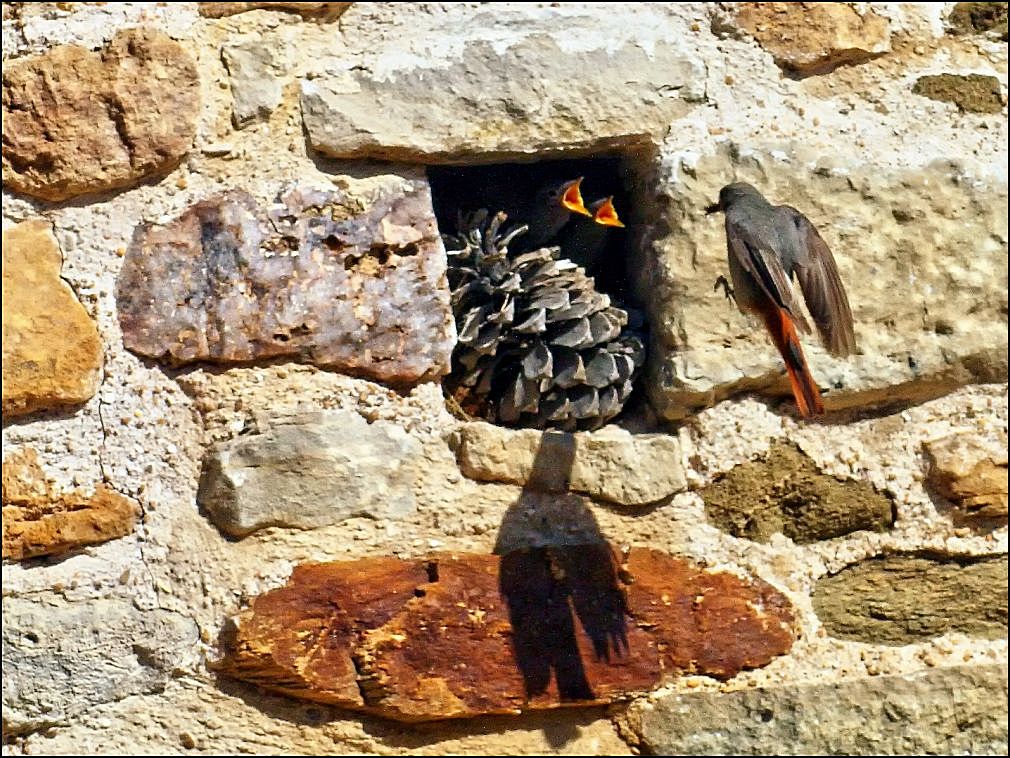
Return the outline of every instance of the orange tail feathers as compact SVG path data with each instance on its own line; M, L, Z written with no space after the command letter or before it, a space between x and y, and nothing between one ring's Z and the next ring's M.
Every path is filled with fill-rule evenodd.
M775 344L784 360L792 391L800 414L805 418L825 413L819 389L807 366L798 336L789 313L785 309L773 307L772 312L765 314L765 322Z

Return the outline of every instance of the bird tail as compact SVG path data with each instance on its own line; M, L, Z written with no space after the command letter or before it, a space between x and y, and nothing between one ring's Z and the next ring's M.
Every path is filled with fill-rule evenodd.
M784 359L791 388L800 414L805 418L825 413L819 389L807 366L792 318L788 311L779 307L774 307L765 317L765 323L777 348Z

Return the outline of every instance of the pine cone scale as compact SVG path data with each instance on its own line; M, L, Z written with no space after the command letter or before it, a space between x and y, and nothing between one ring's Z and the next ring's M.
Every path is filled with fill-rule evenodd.
M644 360L644 348L639 337L623 331L629 320L626 312L613 306L608 296L595 290L595 282L575 263L558 257L558 247L542 247L511 257L507 244L521 233L521 229L503 230L504 214L482 211L460 222L458 235L446 235L446 248L449 254L449 281L459 337L448 385L463 409L474 409L487 420L509 425L570 430L598 428L619 413L632 388L632 381Z

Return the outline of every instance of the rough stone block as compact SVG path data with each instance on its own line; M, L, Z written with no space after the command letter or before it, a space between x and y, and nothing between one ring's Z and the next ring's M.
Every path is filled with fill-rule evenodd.
M795 633L791 607L784 596L760 580L700 568L690 562L648 550L634 548L620 566L608 544L591 544L515 551L504 556L447 553L407 562L384 558L352 562L299 566L285 587L261 595L227 638L225 656L216 667L225 674L295 696L367 711L402 721L421 721L552 708L566 703L611 702L655 687L663 677L689 671L728 679L743 669L762 666L790 649Z
M474 422L462 425L457 455L462 472L470 478L481 481L499 481L550 492L574 491L624 505L641 505L656 502L687 488L679 439L663 434L634 435L615 426L595 432L566 433L507 429L483 422Z
M3 314L3 378L2 405L4 416L15 416L40 410L84 403L98 390L103 362L102 347L96 326L65 281L60 278L62 256L48 222L37 220L22 223L3 232L2 310Z
M1007 665L965 666L921 671L910 674L826 682L788 684L726 693L707 692L667 694L656 700L636 702L622 718L626 732L635 735L645 749L656 755L949 755L953 754L998 755L1007 752Z
M333 524L356 515L391 520L411 515L416 507L413 491L413 459L419 455L419 444L394 424L378 421L371 424L353 411L334 411L279 420L254 434L244 435L215 446L206 459L197 500L221 530L239 538L271 525L306 529Z
M199 11L202 16L214 18L218 18L258 9L291 12L310 17L323 18L327 20L333 20L337 18L353 4L352 2L200 2Z
M96 53L76 45L59 45L41 55L5 63L3 78L3 179L6 187L50 201L130 186L147 176L163 173L173 168L188 151L193 140L200 104L199 83L194 60L181 44L155 29L136 28L119 31L108 45Z
M841 65L860 63L890 52L890 32L888 20L869 8L858 10L848 3L815 3L750 2L736 4L734 19L736 25L755 39L774 58L777 65L790 74L801 77L827 73Z
M989 442L964 433L926 443L925 450L929 464L926 485L954 505L954 521L959 524L967 524L980 526L1006 524L1008 515L1008 460L1006 438L999 442Z
M178 651L191 649L199 642L196 624L179 615L163 611L139 611L130 600L106 599L69 605L43 604L34 599L3 597L3 727L5 735L25 733L67 723L97 705L121 700L131 696L162 691L181 662Z
M841 536L861 529L883 531L894 523L894 507L890 499L877 491L867 481L843 480L821 473L810 458L789 443L775 443L763 460L738 465L699 492L704 501L707 516L718 527L737 536L764 542L779 531L797 542L804 543Z
M999 80L994 76L975 74L964 75L946 74L919 77L913 86L913 93L935 100L954 103L961 112L986 113L998 113L1002 111L1004 103Z
M650 51L629 42L613 49L599 48L572 53L547 35L531 35L502 51L489 41L471 42L445 67L420 67L408 56L393 72L341 67L302 82L302 109L305 126L313 148L334 157L366 157L431 163L478 156L485 161L524 158L562 152L615 147L662 138L672 121L688 112L691 101L703 99L705 73L701 63L673 45L658 45Z
M662 213L670 231L651 248L636 252L631 266L639 296L648 308L654 338L643 384L657 413L674 421L738 393L755 392L773 396L791 396L782 361L761 323L744 315L712 286L717 277L729 273L723 219L703 213L726 183L745 180L757 186L771 203L795 206L813 222L833 252L854 316L857 353L844 359L831 357L814 337L801 336L804 352L828 410L892 407L932 399L966 384L1007 381L1007 369L1007 187L1004 181L970 175L956 163L944 162L915 168L887 170L843 156L829 159L795 144L776 150L728 145L696 159L661 189L667 196Z
M413 383L448 374L455 331L445 279L446 260L426 183L400 180L384 187L369 206L340 192L297 188L284 192L267 213L248 195L238 189L198 203L167 225L142 224L136 230L117 282L116 296L125 345L132 351L178 365L201 360L235 364L261 359L286 357L394 384Z
M282 86L277 76L277 61L274 52L259 39L254 38L243 42L224 46L222 50L222 58L228 70L233 101L232 113L235 126L240 128L258 120L266 120L281 102Z
M90 496L80 491L59 492L46 477L38 463L35 451L29 447L12 452L4 461L2 470L3 540L2 544L3 558L19 560L47 555L58 555L82 546L100 543L132 533L139 511L138 504L103 484L98 485Z
M1008 2L961 2L955 4L951 10L947 20L950 30L954 34L979 34L987 32L993 32L1007 42L1008 28Z
M863 561L818 581L813 594L813 607L827 632L836 637L870 643L903 645L953 632L990 639L1006 638L1007 632L1007 556L985 557L961 557L922 554L884 556Z

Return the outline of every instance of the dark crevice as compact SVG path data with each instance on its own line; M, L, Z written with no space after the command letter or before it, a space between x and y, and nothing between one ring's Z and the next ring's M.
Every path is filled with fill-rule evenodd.
M587 271L596 281L598 290L627 301L632 296L626 264L633 232L629 225L638 222L639 204L635 197L634 167L619 153L597 157L563 160L547 160L534 163L502 163L485 165L429 166L427 170L439 229L444 233L456 233L458 216L484 208L492 212L503 210L515 221L522 220L525 207L543 186L583 177L581 191L587 206L595 201L612 195L617 214L629 226L623 229L613 228L607 233L599 263ZM572 257L567 249L571 224L555 239L545 244L561 244L563 257Z
M382 244L372 244L365 255L367 255L376 259L379 263L384 265L388 262L391 252L389 246Z
M425 566L428 583L435 583L439 581L438 561L428 561Z
M135 148L127 126L125 113L121 102L108 97L104 99L104 103L107 114L115 129L119 140L129 156L129 162L132 168L137 169L136 161Z
M344 264L345 270L351 270L356 268L368 259L379 266L386 266L394 255L401 256L416 255L419 247L413 242L398 249L390 245L381 243L374 243L364 252L357 254L350 253L345 257ZM331 246L330 241L336 238L332 236L323 241L330 250L336 251L338 249Z

